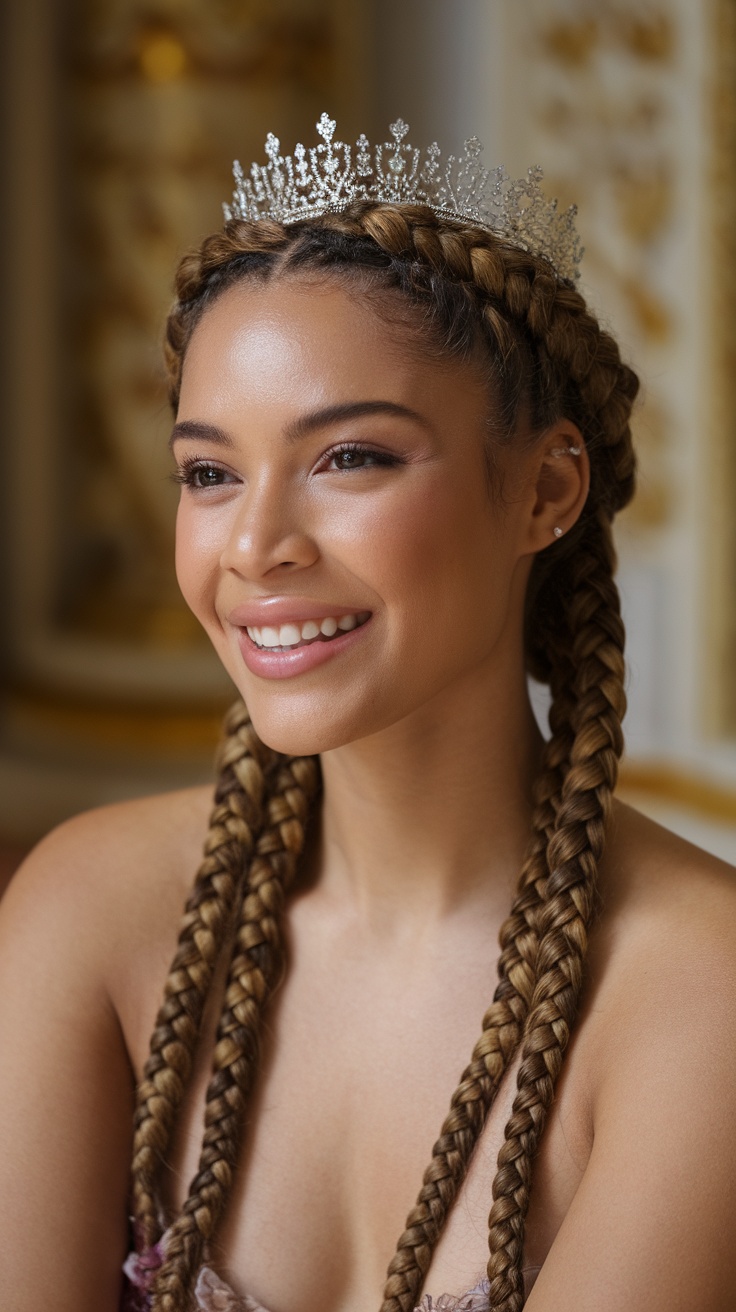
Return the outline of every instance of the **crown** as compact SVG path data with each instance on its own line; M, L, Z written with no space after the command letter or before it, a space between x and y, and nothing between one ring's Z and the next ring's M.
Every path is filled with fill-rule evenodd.
M542 168L530 167L525 178L512 180L503 167L486 169L481 162L482 144L476 136L465 141L462 154L443 157L437 142L422 150L405 141L409 128L401 118L389 126L392 141L372 147L363 134L354 146L334 139L336 123L324 112L316 125L321 143L308 148L298 143L292 155L282 156L279 139L269 132L265 145L268 164L253 164L247 179L238 160L233 165L235 184L232 203L223 207L226 221L272 219L286 224L344 210L355 200L369 200L392 204L424 204L439 216L469 222L490 231L511 244L547 260L559 278L573 283L579 275L577 267L583 253L575 226L576 206L558 212L556 200L548 200L541 191Z

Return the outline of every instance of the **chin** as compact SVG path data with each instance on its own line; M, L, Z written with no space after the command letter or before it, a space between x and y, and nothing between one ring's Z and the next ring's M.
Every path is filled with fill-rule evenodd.
M311 756L335 749L372 733L374 726L358 725L350 718L331 716L327 719L315 713L293 714L285 707L277 708L264 706L261 699L252 695L245 698L254 728L260 739L265 745L282 754L289 756Z

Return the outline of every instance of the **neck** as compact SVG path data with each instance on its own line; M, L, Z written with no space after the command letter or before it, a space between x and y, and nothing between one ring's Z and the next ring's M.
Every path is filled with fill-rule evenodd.
M324 785L319 865L323 890L348 901L378 929L421 924L484 908L493 913L508 908L531 832L531 795L543 743L529 701L521 661L517 658L499 678L482 667L388 729L321 755Z

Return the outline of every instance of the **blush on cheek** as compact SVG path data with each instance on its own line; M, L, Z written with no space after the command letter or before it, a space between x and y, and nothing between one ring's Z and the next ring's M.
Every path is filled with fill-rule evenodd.
M205 529L196 513L183 495L177 512L175 562L176 575L183 598L195 616L209 632L216 617L215 608L216 582L220 551L219 545L211 524Z
M356 504L336 518L330 526L331 547L358 577L363 579L389 603L413 603L417 592L431 591L439 603L443 589L458 596L487 574L496 536L494 516L484 487L476 496L467 483L454 485L445 473L418 481L409 496L405 486L382 498L356 499Z

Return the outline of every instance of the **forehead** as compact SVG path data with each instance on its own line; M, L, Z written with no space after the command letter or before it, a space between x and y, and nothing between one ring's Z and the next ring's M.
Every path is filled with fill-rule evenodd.
M418 352L416 334L378 314L367 299L330 280L309 282L289 278L267 283L245 281L228 289L205 311L192 336L184 362L179 414L245 405L307 408L345 400L375 398L388 399L416 407L419 400L425 410L463 398L463 409L486 409L488 394L469 366L453 359L439 360L434 352Z

